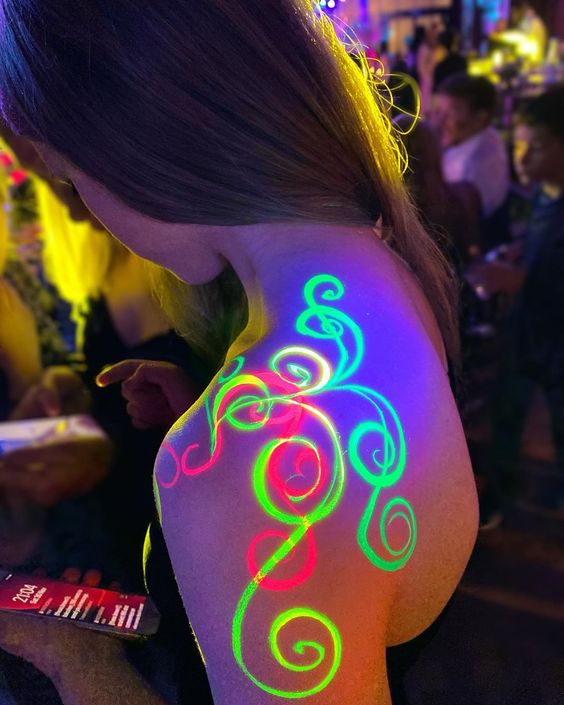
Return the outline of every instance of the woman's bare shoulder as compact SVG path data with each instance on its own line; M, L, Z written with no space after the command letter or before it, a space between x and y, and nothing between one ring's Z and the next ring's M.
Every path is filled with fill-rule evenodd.
M280 698L298 698L312 705L339 705L350 698L360 705L369 705L376 692L381 703L388 702L385 668L386 624L393 592L383 571L380 578L370 549L357 540L356 533L374 489L368 485L363 493L348 476L347 451L332 402L321 399L321 390L329 381L329 370L320 352L290 345L279 347L261 345L227 364L198 404L175 429L162 448L156 473L163 510L163 527L185 606L207 663L215 703L245 702L254 705L279 702Z
M308 671L304 681L311 684L318 665L324 695L312 685L310 703L338 703L361 681L385 694L385 642L406 639L431 622L455 588L473 542L471 513L464 510L471 492L471 474L458 413L440 360L415 316L405 318L403 309L383 308L381 298L350 287L347 299L341 282L326 275L306 284L303 305L292 326L277 330L251 349L230 359L192 410L177 424L161 449L156 471L165 534L185 604L218 691L233 689L248 703L270 702L265 693L290 692ZM288 624L289 634L304 620L320 638L329 661L294 669L280 654L290 652L292 641L279 646L278 635ZM354 702L369 702L368 694L358 691ZM371 665L359 679L359 662Z
M467 546L472 542L473 482L461 424L444 368L417 315L372 303L369 291L346 300L340 284L328 276L306 287L305 304L293 327L276 331L252 349L228 361L199 402L170 435L161 452L157 473L163 505L170 507L169 517L200 516L202 503L241 518L244 533L247 526L276 533L282 525L304 522L330 545L349 549L374 582L396 583L424 573L430 588L439 572L452 589L468 556ZM463 541L450 539L455 524L464 532ZM432 556L430 545L442 545ZM252 541L252 531L243 540Z

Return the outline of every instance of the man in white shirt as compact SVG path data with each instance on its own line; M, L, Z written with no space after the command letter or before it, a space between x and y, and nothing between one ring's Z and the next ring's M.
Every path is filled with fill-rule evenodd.
M483 214L487 220L503 205L509 192L510 180L509 155L501 136L492 124L497 102L497 96L495 88L487 79L460 74L451 77L439 86L435 119L444 149L443 162L444 177L448 183L469 182L475 186L481 197Z

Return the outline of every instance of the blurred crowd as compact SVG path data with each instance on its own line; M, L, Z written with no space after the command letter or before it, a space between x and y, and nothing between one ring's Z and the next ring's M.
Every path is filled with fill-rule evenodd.
M26 574L38 574L89 584L112 584L130 592L145 592L142 559L147 528L156 515L152 487L152 467L164 433L201 392L215 369L213 357L198 353L174 330L156 296L161 272L127 250L88 212L72 184L57 181L46 169L32 145L3 126L1 159L0 266L0 421L14 421L79 414L91 415L105 432L106 438L53 439L46 445L24 448L0 459L0 566ZM21 661L1 652L0 670L6 682L1 702L59 702L49 680ZM115 385L103 388L97 377L108 367L125 360L129 389ZM179 410L164 406L159 384L172 387L179 402ZM160 661L149 647L148 668ZM173 649L173 638L164 639ZM190 305L186 287L186 308Z
M425 119L414 120L405 113L396 118L410 160L405 180L422 217L456 271L460 284L460 328L463 350L459 392L459 404L469 429L477 418L488 420L488 451L474 454L474 468L481 481L481 529L496 528L503 519L504 508L519 488L518 466L522 435L536 390L542 394L548 407L560 480L547 496L537 498L545 508L557 511L564 509L564 418L563 414L564 376L562 363L564 326L560 307L564 244L564 85L547 85L538 96L517 101L508 116L495 85L486 78L471 76L464 70L451 74L434 87Z
M53 442L47 447L24 449L0 460L0 566L28 573L39 571L56 577L67 571L95 582L116 581L130 592L144 590L141 561L146 531L155 514L152 492L152 466L164 433L205 387L222 358L220 330L216 350L200 349L176 331L191 325L165 312L155 292L166 273L138 258L117 242L85 208L72 184L57 182L46 170L31 144L2 127L0 188L3 207L0 216L0 421L87 413L106 431L107 438ZM485 78L468 76L466 59L459 53L455 32L430 28L416 38L410 65L403 66L420 85L424 118L415 121L407 93L397 90L395 123L410 159L405 179L423 221L436 238L460 282L460 330L463 346L462 363L453 380L461 409L469 424L477 414L490 418L491 442L474 469L481 477L481 522L484 529L498 526L517 486L520 439L535 388L543 391L549 408L562 484L541 501L556 512L564 507L564 317L560 287L564 285L564 86L549 86L540 96L516 105L509 130L496 87ZM17 703L57 701L48 681L5 654L4 689ZM175 644L164 626L164 637L148 647L133 647L133 657L150 677ZM194 311L197 292L177 281L187 312ZM175 686L175 672L160 666L162 691ZM484 365L492 372L487 385L480 381ZM226 291L235 284L226 275ZM164 386L175 392L161 395ZM162 405L176 396L178 403Z

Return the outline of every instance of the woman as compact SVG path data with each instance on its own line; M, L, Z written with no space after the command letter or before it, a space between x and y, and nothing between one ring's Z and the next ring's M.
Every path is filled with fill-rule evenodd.
M120 578L130 589L141 589L143 583L138 556L142 548L147 526L154 514L151 476L153 463L164 432L177 417L161 419L161 427L150 433L134 428L126 410L126 403L117 389L99 389L94 380L104 367L126 359L157 360L179 381L179 373L173 362L183 367L187 374L181 378L188 400L194 399L213 375L178 335L171 330L170 323L154 297L152 277L146 262L132 253L110 235L87 209L72 186L50 179L27 153L26 166L41 175L34 183L42 232L44 265L48 279L71 308L77 327L77 356L85 369L81 375L70 365L49 367L29 390L13 412L12 417L25 418L89 412L102 425L113 442L113 471L103 487L104 515L113 536L113 556L119 555ZM101 483L107 473L108 452L103 465L99 457L86 464L84 444L75 443L61 462L61 449L52 445L53 461L45 462L45 449L26 450L10 457L10 472L0 475L0 487L10 483L41 504L52 506L69 497L85 493ZM41 460L48 466L40 476L28 469ZM136 509L125 522L122 508L125 501ZM16 153L22 151L22 138L14 146Z
M416 74L420 89L421 95L421 111L424 116L428 115L432 107L433 80L435 67L442 57L440 56L438 39L441 26L437 23L433 23L432 25L422 28L422 33L416 32L416 40L417 48L414 55ZM422 41L418 38L423 35Z
M53 319L54 301L27 265L18 259L12 251L9 214L11 205L8 197L7 176L3 168L0 172L0 414L0 421L7 421L20 401L39 380L46 365L60 362L66 355L65 345ZM3 457L0 461L0 565L6 567L25 564L36 549L41 539L44 518L43 513L17 483L4 482L7 474ZM33 474L33 482L37 485L37 470Z
M163 530L183 602L204 657L215 705L266 703L298 698L308 703L389 703L384 647L413 638L434 620L457 585L472 549L477 521L475 490L463 434L448 381L442 334L453 359L456 352L451 292L442 258L418 221L402 187L396 144L371 92L324 17L315 15L306 0L115 3L26 3L4 0L0 79L5 111L14 128L29 135L56 176L71 180L90 209L127 246L194 285L210 283L230 264L244 288L247 324L226 352L224 365L199 399L173 428L161 449L155 472ZM29 639L4 633L2 642L52 674L65 703L115 702L119 691L127 702L159 702L103 644L99 662L91 657L76 674L77 650L34 650ZM373 226L380 218L385 241L379 240Z

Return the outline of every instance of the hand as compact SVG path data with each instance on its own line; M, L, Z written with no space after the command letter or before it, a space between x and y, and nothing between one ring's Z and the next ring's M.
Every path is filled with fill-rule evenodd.
M484 262L472 266L464 277L480 297L486 296L490 296L497 293L515 294L520 290L524 282L525 276L525 270L510 263L502 261L497 260L490 262Z
M85 494L95 487L109 473L112 454L112 445L108 438L79 438L42 444L38 446L23 448L8 454L0 460L0 487L22 493L31 500L42 506L51 507L63 500Z
M525 253L524 240L518 240L499 247L499 259L505 261L516 264L521 260Z
M181 368L171 363L139 360L126 360L103 370L98 376L96 382L101 388L121 381L123 397L128 401L127 410L135 427L139 429L160 428L170 428L174 423L195 401L199 395L195 386Z
M5 612L0 614L0 648L31 663L55 682L61 677L63 670L80 672L85 659L95 659L115 662L124 657L122 643L116 638L80 627L76 625L48 619ZM81 583L93 587L99 585L101 577L97 571L87 571ZM82 573L75 569L68 569L61 578L70 583L78 583Z
M87 412L90 405L89 395L79 375L70 368L62 366L54 366L46 369L38 383L31 387L17 405L10 416L11 420L29 419L64 415L79 414Z

